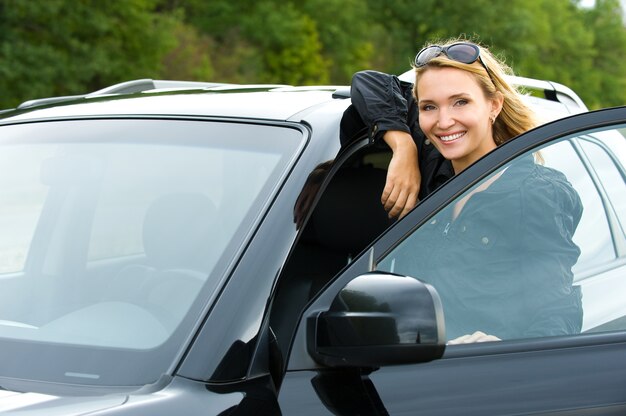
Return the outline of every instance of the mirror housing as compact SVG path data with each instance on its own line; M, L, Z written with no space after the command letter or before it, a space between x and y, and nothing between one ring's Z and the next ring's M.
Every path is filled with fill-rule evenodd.
M379 272L372 272L357 277L348 283L336 296L329 310L315 313L307 319L307 345L309 353L318 363L333 367L373 367L424 362L440 358L445 350L445 328L442 304L438 294L433 287L414 278Z

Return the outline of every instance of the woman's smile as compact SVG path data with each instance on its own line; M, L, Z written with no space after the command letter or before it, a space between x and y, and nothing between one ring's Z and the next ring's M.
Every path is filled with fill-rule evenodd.
M419 111L419 123L422 130L438 149L446 159L450 160L455 172L458 173L496 147L492 132L491 115L498 112L500 103L496 100L487 99L481 87L478 83L474 75L460 69L446 67L444 68L430 68L423 72L417 84Z
M452 133L443 135L436 135L442 142L446 143L450 143L455 141L459 139L465 135L467 131L463 131L463 132Z

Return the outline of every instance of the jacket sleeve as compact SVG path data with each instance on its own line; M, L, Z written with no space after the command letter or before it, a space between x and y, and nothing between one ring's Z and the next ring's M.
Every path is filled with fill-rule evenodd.
M398 130L412 133L407 118L410 104L407 100L412 100L412 96L406 92L411 90L411 84L400 81L396 76L375 71L369 70L358 72L353 76L351 86L351 95L352 103L358 112L369 131L371 140L378 140L384 132L391 130Z
M570 334L578 333L581 329L583 312L582 307L580 288L573 285L573 277L572 268L578 260L580 250L572 239L582 214L582 204L577 193L560 173L553 171L540 181L536 181L522 198L524 199L522 221L523 230L521 241L527 252L527 260L522 262L523 275L527 277L526 310L530 311L529 316L529 324L523 335L531 337Z
M347 112L345 125L351 124L347 121L357 119L361 124L366 126L370 142L375 142L380 140L385 132L391 130L403 131L411 134L417 146L418 160L422 180L419 197L421 200L440 186L454 174L452 166L425 137L419 125L419 114L417 104L412 92L413 84L402 81L396 76L370 70L355 73L353 77L351 87L351 94L352 104ZM349 141L342 137L342 146Z

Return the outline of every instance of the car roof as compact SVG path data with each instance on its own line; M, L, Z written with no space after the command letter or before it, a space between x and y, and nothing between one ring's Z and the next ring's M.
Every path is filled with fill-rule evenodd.
M177 86L176 81L156 81L156 87L138 92L105 92L88 94L83 96L57 97L27 101L15 109L0 113L0 122L16 122L28 120L72 117L141 116L201 116L236 118L251 118L263 120L297 120L299 114L322 104L349 97L349 87L341 86L319 86L297 87L278 85L243 85L200 83L179 83Z
M30 120L51 119L73 117L144 116L179 116L230 118L248 118L262 120L301 121L303 116L315 108L331 102L350 97L350 86L293 86L278 84L235 84L206 82L139 79L116 84L85 95L54 97L26 101L14 109L0 111L0 124ZM527 93L523 99L546 121L577 113L587 111L587 107L574 91L563 85L553 82L514 76L508 76L509 81ZM411 82L415 79L413 70L409 70L398 76L401 80ZM339 108L346 107L350 101L345 101Z

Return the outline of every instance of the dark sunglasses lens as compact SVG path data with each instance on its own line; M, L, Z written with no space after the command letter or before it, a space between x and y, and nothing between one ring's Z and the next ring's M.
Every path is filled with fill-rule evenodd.
M446 52L449 58L457 61L462 63L469 64L474 62L478 59L479 53L479 49L475 45L469 44L454 44L449 47Z
M417 55L415 59L415 66L420 67L426 65L430 60L441 54L441 47L435 46L431 46L421 50Z

